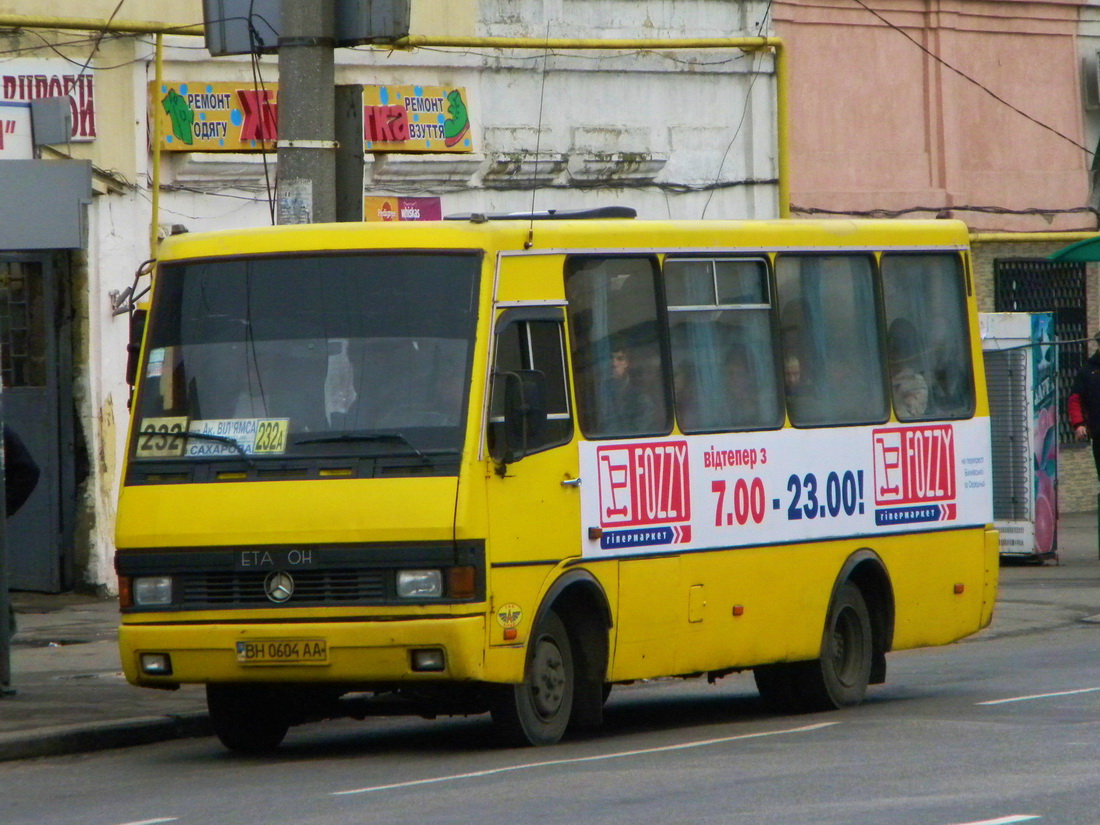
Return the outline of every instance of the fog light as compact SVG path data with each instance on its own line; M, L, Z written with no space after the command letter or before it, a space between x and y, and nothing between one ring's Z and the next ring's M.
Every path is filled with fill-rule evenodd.
M442 672L445 668L445 658L444 651L440 649L417 649L411 651L412 663L412 670L416 672Z
M143 653L140 657L140 667L143 674L158 676L167 676L172 674L172 667L170 655L166 653Z
M440 570L400 570L397 574L396 588L398 596L402 598L438 598L442 596L442 576Z
M172 604L172 580L170 576L145 576L134 578L132 584L133 603L138 606L163 606Z

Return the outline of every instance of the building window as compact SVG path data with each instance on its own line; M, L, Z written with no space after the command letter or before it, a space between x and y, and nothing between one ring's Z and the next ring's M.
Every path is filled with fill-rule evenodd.
M46 348L42 267L40 263L23 261L0 261L0 355L2 359L2 379L4 389L19 387L44 387L46 383Z

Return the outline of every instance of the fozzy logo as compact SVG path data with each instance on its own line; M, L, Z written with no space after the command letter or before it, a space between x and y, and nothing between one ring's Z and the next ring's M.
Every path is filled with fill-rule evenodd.
M905 504L949 500L956 497L956 479L954 433L951 425L931 425L877 429L873 431L875 472L875 504Z
M628 527L656 525L691 521L688 450L686 441L672 441L614 445L598 448L596 455L599 473L599 519L602 527Z
M875 502L881 509L876 509L876 524L883 525L933 521L950 521L956 519L956 470L954 429L949 425L928 425L877 429L873 430L874 484Z

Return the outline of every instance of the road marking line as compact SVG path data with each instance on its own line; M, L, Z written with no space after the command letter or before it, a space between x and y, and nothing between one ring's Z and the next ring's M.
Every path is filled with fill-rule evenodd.
M353 795L468 779L478 778L505 773L547 767L609 760L627 757L684 750L738 741L788 734L812 732L839 724L838 722L827 722L790 729L750 734L737 735L674 745L647 748L601 755L553 760L515 765L467 773L333 792L334 796Z
M170 817L168 818L163 818L151 819L127 823L123 823L120 825L161 825L162 823L166 823L178 821L179 817Z
M1038 815L1013 815L1004 817L967 823L958 823L958 825L1012 825L1012 823L1017 823L1039 819L1042 817Z
M996 700L985 701L976 703L978 705L994 705L1038 699L1050 698L1094 692L1100 691L1100 686L1066 691L1022 696Z

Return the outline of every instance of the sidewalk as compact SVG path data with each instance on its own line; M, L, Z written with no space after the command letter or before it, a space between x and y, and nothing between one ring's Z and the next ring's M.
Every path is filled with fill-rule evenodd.
M118 601L72 594L52 595L16 592L12 594L18 628L11 647L11 686L16 694L0 698L0 760L62 754L147 743L176 737L210 734L203 687L190 685L173 692L135 688L127 683L121 671L117 645Z
M0 697L0 761L135 745L181 737L211 735L202 686L185 686L174 693L130 687L121 673L116 645L118 616L117 602L85 596L14 593L18 630L12 646L12 696ZM1009 563L1002 565L1000 594L992 625L965 643L977 643L990 638L1025 634L1084 621L1100 623L1100 563L1095 512L1064 515L1059 522L1059 561L1042 564Z

